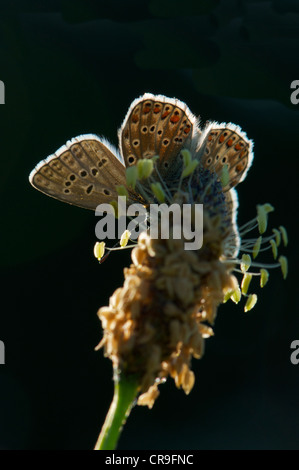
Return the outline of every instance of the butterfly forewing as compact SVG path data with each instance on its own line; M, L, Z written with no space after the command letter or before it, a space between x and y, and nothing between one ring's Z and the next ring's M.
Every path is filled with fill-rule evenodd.
M121 162L112 152L108 147L106 142L102 142L96 135L90 134L74 138L52 155L40 163L32 172L30 176L30 182L35 188L48 195L65 202L85 208L94 210L101 203L109 202L118 197L116 186L121 185L126 185L125 168Z
M178 156L182 148L191 146L194 129L197 131L197 121L185 104L175 99L167 98L161 95L156 95L146 94L133 102L124 121L119 134L121 151L123 155L126 166L130 166L136 164L139 159L151 157L157 155L159 156L158 165L160 173L164 176L169 176L175 173L181 164L181 162Z
M251 164L253 159L252 146L252 141L249 140L244 132L237 126L230 124L222 124L212 123L207 128L202 135L197 155L202 166L207 169L216 172L220 178L226 164L228 172L229 180L222 190L226 191L235 186L244 179Z

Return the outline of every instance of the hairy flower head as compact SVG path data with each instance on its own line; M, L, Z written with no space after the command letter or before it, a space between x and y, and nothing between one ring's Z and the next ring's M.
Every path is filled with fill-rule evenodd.
M115 373L137 377L140 385L138 404L152 407L159 393L158 386L169 376L173 378L177 387L181 387L188 395L194 384L195 378L191 368L192 357L201 358L204 352L204 340L213 334L212 328L219 304L230 299L237 304L245 296L245 313L253 308L257 300L257 294L248 293L253 276L259 276L261 288L265 285L269 277L268 266L255 261L261 251L277 247L278 231L285 241L287 236L284 228L274 229L269 237L264 236L267 227L268 215L273 209L268 203L257 207L257 216L238 230L232 205L232 195L223 192L223 184L216 174L202 168L193 160L189 151L184 151L181 179L168 186L155 175L155 163L145 166L143 160L139 165L139 172L135 173L137 187L141 178L143 196L149 202L189 204L194 208L196 203L203 203L203 245L199 250L188 251L184 249L184 236L177 240L174 236L174 220L170 221L169 239L151 239L149 230L142 232L132 252L132 265L124 270L124 284L114 292L110 299L109 306L100 308L98 314L104 330L104 336L98 347L104 347L106 355L112 360ZM259 231L258 238L245 239L245 235L257 227ZM281 257L278 264L286 274L286 261ZM243 279L237 279L234 273L243 275Z

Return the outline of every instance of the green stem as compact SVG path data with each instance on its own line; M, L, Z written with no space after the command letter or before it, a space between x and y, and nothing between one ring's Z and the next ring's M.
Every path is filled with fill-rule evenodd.
M114 392L114 396L109 410L94 450L113 450L116 448L119 437L126 420L130 413L138 392L138 382L135 378L122 376L117 380L115 381Z

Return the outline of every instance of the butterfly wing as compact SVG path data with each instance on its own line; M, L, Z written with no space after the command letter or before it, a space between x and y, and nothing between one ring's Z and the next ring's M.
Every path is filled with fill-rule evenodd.
M130 107L126 117L119 131L120 150L127 167L136 164L139 159L148 158L159 155L158 166L160 173L164 176L168 176L175 175L181 165L181 161L177 157L182 148L191 148L194 137L199 131L196 119L184 103L176 99L168 98L162 95L154 95L147 93L135 100Z
M240 239L236 221L237 216L238 200L237 192L234 188L237 184L244 180L251 165L253 160L253 143L241 129L240 127L231 123L227 124L225 123L219 124L214 122L207 125L200 138L196 156L199 160L202 167L217 174L220 179L225 171L226 174L223 188L226 204L227 214L224 223L230 230L230 235L227 237L224 252L226 256L231 257L237 256L240 246Z
M115 186L122 185L126 185L125 168L121 161L114 155L113 150L105 140L101 140L98 136L91 134L76 137L69 141L55 153L39 163L35 169L31 172L29 179L31 183L35 188L52 197L77 206L93 210L100 204L109 202L119 197Z
M247 172L250 167L253 160L253 142L247 138L246 134L239 127L231 123L227 124L210 123L203 132L199 142L197 153L197 157L203 167L217 174L220 178L226 164L229 177L227 183L223 189L224 193L245 179Z

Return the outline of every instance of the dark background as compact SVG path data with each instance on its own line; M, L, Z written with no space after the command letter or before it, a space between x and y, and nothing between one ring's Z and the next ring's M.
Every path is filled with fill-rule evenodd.
M229 302L219 308L214 337L207 341L204 358L193 363L197 383L188 397L170 380L160 388L161 394L152 410L137 406L132 412L119 443L119 449L299 449L299 367L290 362L290 343L299 337L297 290L298 163L299 106L290 103L290 83L299 78L299 6L297 0L255 1L123 0L97 1L67 0L45 2L31 1L0 2L0 78L5 84L6 103L0 107L1 169L1 297L0 338L6 346L6 365L0 366L0 447L6 449L92 449L113 395L111 362L93 349L101 338L101 325L95 312L123 282L123 267L130 263L129 251L112 254L102 266L93 257L95 217L93 213L51 199L34 190L28 182L28 174L37 163L74 136L85 133L99 133L117 145L117 131L132 100L145 92L160 93L185 101L193 112L204 120L231 121L240 125L255 142L255 160L246 180L238 189L240 202L239 220L241 224L254 217L256 203L271 202L277 210L270 216L270 226L286 225L290 235L290 244L284 252L289 258L289 278L284 282L279 270L272 272L269 283L262 291L256 289L259 300L254 310L244 315L242 306Z

